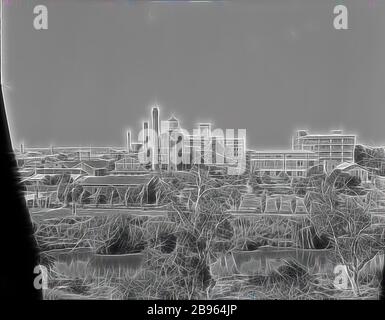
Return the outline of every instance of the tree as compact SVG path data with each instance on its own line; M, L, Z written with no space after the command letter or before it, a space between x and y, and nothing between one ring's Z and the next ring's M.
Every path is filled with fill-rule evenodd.
M74 185L71 191L71 201L73 202L73 206L75 206L75 214L76 212L76 206L80 201L81 203L81 198L83 191L83 187L81 185L77 184L75 185Z
M251 187L252 187L254 193L255 192L260 190L260 186L258 185L262 184L262 179L257 174L253 173L252 173L249 178L248 182Z
M295 195L296 194L298 196L303 196L306 194L309 181L309 179L305 178L297 177L299 178L293 178L291 184L292 189Z
M124 197L125 205L127 206L139 203L141 202L140 197L141 192L144 186L140 185L139 186L126 188L128 189L127 190Z
M309 168L306 173L306 176L309 177L320 175L322 175L324 172L324 168L323 164L318 164L320 165L316 165Z
M83 190L80 195L78 199L79 204L83 206L85 205L83 204L88 204L90 203L90 199L88 198L92 195L91 194L90 192L83 188Z
M62 174L58 185L57 188L57 195L59 200L63 202L64 206L66 206L68 205L67 201L68 195L67 197L68 191L69 193L72 188L71 187L71 177L69 173L66 173Z
M352 188L357 187L361 185L361 181L360 177L354 176L350 176L347 180L347 182L346 183L349 188Z
M224 179L218 179L211 177L206 169L195 165L189 172L190 180L194 182L194 188L189 194L187 201L180 196L180 190L175 187L179 185L161 176L159 182L159 188L163 189L163 195L172 208L175 213L173 217L178 226L178 235L176 249L173 253L175 254L174 266L169 270L178 270L180 273L180 281L187 290L194 293L205 290L212 282L209 265L210 261L229 248L232 234L232 229L229 220L229 216L226 211L231 205L229 198L233 197L233 201L236 201L237 195L236 189L241 185L236 178L231 178L232 184L230 184Z
M381 175L385 174L385 148L374 148L361 145L356 145L354 151L354 161L358 164L367 168L371 168L378 172Z
M107 204L108 200L107 196L104 194L100 193L96 198L96 205L98 206L100 204Z
M384 249L384 237L383 232L371 224L371 215L369 211L369 205L365 206L360 205L353 197L344 197L335 186L333 178L329 176L324 182L319 190L310 192L309 197L312 205L311 216L312 223L315 228L318 235L326 235L330 245L334 249L336 262L345 266L347 271L347 276L351 285L352 290L355 296L360 296L360 289L359 276L364 267L378 254L382 253Z

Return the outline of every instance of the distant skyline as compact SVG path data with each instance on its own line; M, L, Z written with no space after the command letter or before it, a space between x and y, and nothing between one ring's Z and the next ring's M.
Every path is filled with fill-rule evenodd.
M248 147L255 148L284 149L291 146L291 138L296 129L307 129L311 132L327 132L332 129L342 129L347 133L357 134L358 141L370 145L385 145L385 33L385 2L377 1L374 7L361 0L338 1L298 0L221 1L217 3L158 3L127 1L78 0L56 1L33 0L25 1L16 0L4 6L3 77L5 102L14 148L24 141L27 146L71 145L124 146L126 129L131 127L134 141L144 119L150 120L151 108L155 103L161 106L161 120L167 120L172 113L181 121L181 125L188 130L195 128L198 122L213 122L213 128L246 128ZM334 30L333 25L333 6L344 3L349 9L349 30ZM48 9L48 30L36 31L33 27L33 6L44 3Z

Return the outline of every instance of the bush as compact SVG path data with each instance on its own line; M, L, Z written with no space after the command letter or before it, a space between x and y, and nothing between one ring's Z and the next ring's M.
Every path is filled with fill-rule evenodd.
M173 252L176 246L177 238L174 234L168 234L164 233L159 236L159 241L160 243L159 248L160 246L160 251L164 253L169 253Z
M121 216L120 219L116 222L118 225L117 229L114 230L112 236L107 239L104 245L97 249L97 253L102 254L123 254L136 253L140 252L144 250L147 244L144 237L144 234L141 227L135 225L124 219Z
M309 274L306 268L295 260L289 260L285 261L284 265L280 266L277 270L272 272L269 280L273 282L279 283L290 286L299 286L301 289L307 286L309 278Z
M249 239L245 241L242 248L240 249L243 251L252 251L256 250L260 247L268 244L267 240L262 239L258 241L256 240L251 240Z

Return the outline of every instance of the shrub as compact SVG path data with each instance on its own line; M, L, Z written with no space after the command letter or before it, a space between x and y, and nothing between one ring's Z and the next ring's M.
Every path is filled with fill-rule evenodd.
M280 266L277 270L271 273L269 281L284 284L290 286L298 286L301 288L305 287L308 283L309 278L309 274L306 268L295 260L292 259L285 261L284 265Z
M144 233L142 228L125 217L119 216L114 222L112 233L108 238L110 232L109 230L107 234L107 238L102 246L97 249L97 253L102 254L121 254L136 253L140 252L146 248L147 242L144 237Z

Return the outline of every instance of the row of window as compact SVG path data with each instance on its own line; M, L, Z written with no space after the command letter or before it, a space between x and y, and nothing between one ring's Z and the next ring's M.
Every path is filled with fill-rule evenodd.
M316 159L318 158L316 154L310 154L306 155L300 154L290 154L286 155L280 154L270 154L272 155L264 154L252 154L251 157L252 160L267 159L273 159L273 160L277 159L283 161L283 159L298 159L305 160Z
M342 152L344 153L338 152L319 152L319 156L322 158L323 157L329 158L334 157L338 159L345 158L353 158L353 153L351 152Z
M305 139L303 138L298 141L299 144L308 144L306 145L313 144L353 144L355 143L355 139L353 138L340 138L328 139L324 138L318 139Z
M353 146L349 145L342 145L344 146L338 145L320 145L315 147L319 148L317 149L320 150L324 149L327 150L344 150L351 151L353 150Z
M306 172L302 171L286 171L286 174L290 177L304 177L306 176ZM278 176L284 171L263 171L258 175L262 176L265 175L273 177Z
M274 160L252 160L252 166L262 169L268 168L271 169L282 169L286 167L286 168L291 169L302 168L307 169L305 168L311 167L315 165L315 161L309 161L299 160L297 161L289 160L284 163L284 161L280 160L272 161Z

